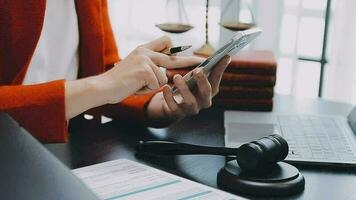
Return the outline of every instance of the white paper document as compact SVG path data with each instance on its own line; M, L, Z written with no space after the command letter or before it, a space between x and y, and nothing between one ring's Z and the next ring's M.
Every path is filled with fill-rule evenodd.
M86 167L76 169L71 171L78 177L103 200L119 200L123 199L138 200L192 200L202 199L207 200L229 200L242 199L242 198L186 179L165 172L136 162L125 159L120 159L112 161L106 162Z

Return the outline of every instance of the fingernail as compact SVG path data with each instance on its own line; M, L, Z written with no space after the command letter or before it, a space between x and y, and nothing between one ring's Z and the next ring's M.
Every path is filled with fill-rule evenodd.
M169 91L171 91L171 87L169 85L165 85L164 88L164 90Z
M225 59L226 59L226 62L227 64L231 62L231 58L228 54Z
M176 80L180 75L179 74L175 74L173 78L173 80Z
M199 69L195 69L194 72L195 75L199 75L199 74L201 70Z

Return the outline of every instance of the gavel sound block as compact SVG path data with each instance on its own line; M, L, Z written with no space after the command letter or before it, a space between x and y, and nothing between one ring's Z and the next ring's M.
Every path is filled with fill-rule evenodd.
M303 176L299 173L298 169L291 165L280 161L285 159L288 154L288 144L280 135L271 135L249 143L244 144L238 148L215 147L195 145L183 143L178 143L166 141L149 141L145 142L141 141L137 148L137 152L141 154L174 155L208 154L226 156L230 159L222 169L218 172L217 181L219 187L228 191L235 193L251 195L274 196L289 195L297 193L304 189L305 181Z

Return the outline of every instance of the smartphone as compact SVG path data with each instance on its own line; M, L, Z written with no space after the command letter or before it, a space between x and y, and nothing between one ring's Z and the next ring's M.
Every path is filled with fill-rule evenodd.
M202 68L202 69L204 73L205 74L209 75L212 70L216 65L223 57L227 55L232 56L239 52L242 49L248 44L258 37L262 32L261 28L256 27L244 31L240 31L235 34L230 41L196 67L197 68ZM194 78L193 75L192 71L188 72L183 78L186 82L189 88L192 89L197 86ZM177 103L181 103L182 102L182 98L178 91L177 87L173 87L172 90L175 99Z

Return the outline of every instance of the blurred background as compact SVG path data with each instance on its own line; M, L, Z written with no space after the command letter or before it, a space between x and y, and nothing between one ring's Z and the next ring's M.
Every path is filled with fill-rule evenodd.
M327 99L356 104L356 24L354 20L356 16L356 0L245 0L210 0L208 17L209 41L217 49L235 33L219 25L224 20L237 17L241 20L251 21L262 28L264 32L261 37L248 47L251 49L264 50L272 50L278 62L277 77L275 92L281 94L288 94L300 97L321 97ZM111 21L118 44L121 57L125 57L128 53L138 45L164 35L170 36L176 45L193 45L194 50L198 48L205 42L205 12L206 0L180 0L108 0L110 13ZM178 34L168 33L159 29L154 25L171 20L170 18L175 18L190 24L195 27L186 32Z

